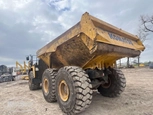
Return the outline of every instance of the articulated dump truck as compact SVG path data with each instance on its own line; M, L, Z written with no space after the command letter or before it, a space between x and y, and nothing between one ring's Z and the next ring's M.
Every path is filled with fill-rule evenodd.
M71 115L79 113L83 111L88 108L92 101L92 96L93 90L97 90L101 95L108 97L116 97L120 95L124 90L126 86L126 80L121 70L116 69L116 60L126 57L135 57L140 55L140 54L145 48L144 46L138 37L122 30L103 21L97 18L92 16L87 12L82 15L81 21L68 30L64 33L37 51L37 56L39 59L36 64L32 64L32 59L31 62L31 67L29 70L29 86L30 90L34 90L39 89L41 82L42 84L42 90L44 98L48 102L58 102L59 106L64 113Z

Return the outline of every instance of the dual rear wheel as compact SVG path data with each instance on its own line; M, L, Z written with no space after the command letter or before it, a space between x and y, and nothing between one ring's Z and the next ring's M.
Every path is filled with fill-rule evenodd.
M62 68L57 72L58 71L53 71L53 69L48 69L44 72L42 80L42 84L43 88L42 87L44 98L49 102L55 102L57 99L57 103L58 101L60 107L64 113L71 115L78 113L79 113L87 108L90 104L92 100L92 87L90 83L91 82L88 76L83 69L73 66L67 66ZM50 75L49 73L50 70Z

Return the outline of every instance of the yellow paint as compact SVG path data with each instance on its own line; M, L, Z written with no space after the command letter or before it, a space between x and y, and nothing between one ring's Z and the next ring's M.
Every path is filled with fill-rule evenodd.
M144 46L138 37L127 32L114 26L107 23L97 18L90 15L86 11L86 13L82 15L81 21L79 22L74 26L48 44L39 50L37 52L37 56L43 60L50 68L52 66L50 65L52 60L50 58L51 54L54 52L58 55L57 59L65 65L65 66L70 64L65 60L67 59L63 59L59 52L56 51L57 47L72 39L73 38L77 39L81 37L81 39L84 44L88 49L90 54L93 54L93 58L92 56L82 67L83 68L93 68L98 67L103 68L105 65L105 67L114 66L116 61L117 60L126 56L128 55L122 55L119 53L112 53L100 55L96 57L95 58L94 53L97 49L97 43L103 43L110 44L116 46L132 49L139 51L143 51L145 48ZM72 49L67 49L70 50Z
M22 80L29 80L29 76L27 75L23 75L22 78Z
M101 55L94 58L83 67L85 69L90 68L94 69L96 67L103 68L105 66L106 67L110 67L108 66L113 67L116 62L116 60L120 59L122 57L126 57L123 55L119 55L114 53L110 53L110 54Z
M142 64L139 64L140 67L144 67L146 65Z
M48 79L45 78L43 82L43 88L45 93L48 93L49 89L49 83Z
M24 71L23 67L17 60L16 63L16 68L19 68L20 66L20 70L23 71Z
M23 75L24 74L28 72L27 71L29 68L28 64L27 66L24 60L24 66L22 66L17 60L16 62L16 68L20 68L19 69Z
M46 53L42 55L38 58L41 58L50 68L50 54L52 53Z
M36 70L35 66L33 66L31 67L33 71L32 70L34 78L37 76L35 74Z
M84 33L86 35L91 39L94 40L96 36L96 28L92 22L91 17L90 19L89 13L86 13L82 15L82 18L80 22L81 28L81 30L80 31Z
M68 85L67 84L65 80L62 80L59 85L58 88L60 97L62 100L63 101L67 101L69 98L69 94L70 94Z

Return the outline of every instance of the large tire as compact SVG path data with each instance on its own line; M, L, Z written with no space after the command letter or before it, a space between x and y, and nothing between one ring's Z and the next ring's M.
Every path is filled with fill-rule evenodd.
M124 75L121 70L118 70L112 69L112 74L108 75L108 83L103 85L100 85L98 89L98 90L103 96L108 97L116 97L120 95L124 90L126 86L126 80L124 76Z
M73 115L77 113L79 113L86 109L90 104L92 100L92 95L93 91L92 90L92 85L89 83L91 82L88 75L85 72L85 71L78 67L72 66L65 66L58 71L56 79L56 97L60 107L64 113L65 113L68 115ZM63 90L62 88L63 86Z
M32 79L34 78L33 73L33 71L30 71L29 74L29 89L31 90L35 90L40 89L40 83L36 84L32 83Z
M55 69L46 69L43 74L42 79L42 90L45 100L50 103L52 102L56 102L57 100L56 101L55 90L55 79L57 72L57 70Z

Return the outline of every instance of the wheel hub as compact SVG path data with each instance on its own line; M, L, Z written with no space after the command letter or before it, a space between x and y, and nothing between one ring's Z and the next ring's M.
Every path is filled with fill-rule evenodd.
M103 84L102 87L105 88L109 88L111 85L111 81L109 77L108 79L108 83Z
M62 80L59 85L59 93L60 97L62 100L63 101L67 101L69 97L69 88L65 80Z
M45 93L48 93L49 87L49 83L48 79L45 78L43 84L43 88Z

